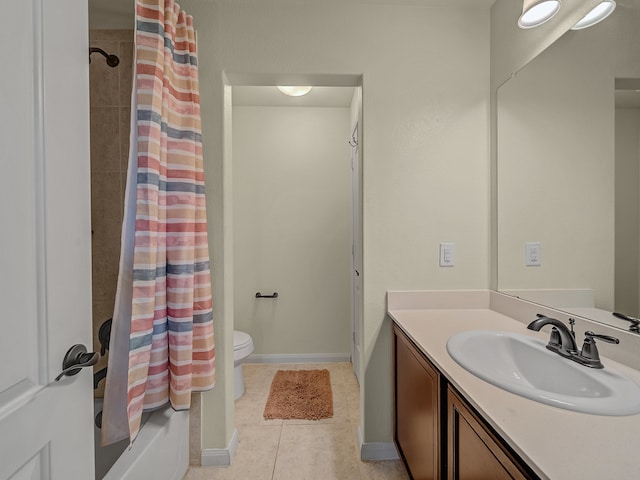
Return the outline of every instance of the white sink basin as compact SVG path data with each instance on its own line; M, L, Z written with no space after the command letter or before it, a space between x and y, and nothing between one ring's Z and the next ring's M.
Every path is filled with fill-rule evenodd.
M561 408L591 414L620 416L640 413L640 386L627 377L609 369L594 369L583 366L546 349L544 343L532 337L507 332L491 331L466 331L450 337L447 343L447 349L451 357L464 368L478 377L505 390L536 401Z

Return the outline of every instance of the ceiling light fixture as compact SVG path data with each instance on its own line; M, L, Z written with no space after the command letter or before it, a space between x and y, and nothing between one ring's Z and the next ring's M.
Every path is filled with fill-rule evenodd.
M600 22L608 17L616 9L616 2L613 0L604 0L595 7L586 15L572 27L572 30L578 30L590 27Z
M284 94L295 97L306 95L313 88L310 86L277 86L278 90Z
M561 3L560 0L523 0L523 10L518 22L518 27L525 29L536 27L548 21L559 11Z

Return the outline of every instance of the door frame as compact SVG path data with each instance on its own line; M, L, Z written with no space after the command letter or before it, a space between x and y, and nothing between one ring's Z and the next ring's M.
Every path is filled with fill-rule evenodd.
M352 129L350 144L352 148L351 155L352 197L352 231L351 302L352 306L351 311L352 336L351 349L351 359L354 373L359 383L361 383L362 345L363 310L363 281L364 275L363 271L362 248L362 180L361 169L362 159L360 146L361 138L360 117L361 91L358 87L356 94L359 98L353 97L356 101L358 110L358 116Z

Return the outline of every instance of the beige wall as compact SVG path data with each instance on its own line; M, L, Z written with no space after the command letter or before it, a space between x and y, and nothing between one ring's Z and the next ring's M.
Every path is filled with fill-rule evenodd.
M640 143L640 108L616 108L615 115L615 162L616 174L615 181L616 189L615 272L615 310L637 317L640 313L639 297L640 285Z
M90 114L92 225L92 262L94 351L99 351L98 330L104 321L112 317L118 276L124 192L128 159L130 122L130 104L132 80L133 48L133 30L91 30L89 34L90 46L101 48L110 54L118 55L120 62L116 68L109 67L102 55L94 52L90 66ZM107 366L106 354L93 369L97 371ZM96 391L96 396L102 396L104 389L104 379Z
M204 141L212 235L217 332L230 329L233 317L229 278L233 258L228 234L232 222L228 208L231 164L224 162L223 96L223 72L288 74L299 73L355 74L363 77L363 209L364 241L363 410L361 422L364 442L390 442L392 438L391 398L390 325L385 313L385 296L388 289L488 288L489 268L489 11L485 9L398 7L375 5L288 5L258 2L233 3L204 0L184 0L181 5L194 15L199 39L202 93ZM233 431L227 419L233 404L226 398L227 384L203 398L204 446L225 447ZM438 268L438 243L447 241L457 243L457 267L446 269ZM230 334L225 331L222 346L218 335L218 369L231 369Z
M349 354L351 333L350 304L351 232L351 175L349 137L349 108L261 107L239 106L233 108L233 208L234 230L234 329L248 332L253 338L256 354ZM255 299L255 293L259 291L264 294L279 293L278 299Z

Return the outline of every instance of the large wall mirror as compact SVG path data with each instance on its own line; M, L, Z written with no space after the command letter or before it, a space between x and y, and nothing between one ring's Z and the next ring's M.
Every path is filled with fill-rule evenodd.
M498 290L513 295L627 330L633 324L612 315L613 311L640 318L640 0L620 0L614 14L603 22L588 29L567 32L497 90L497 146Z

